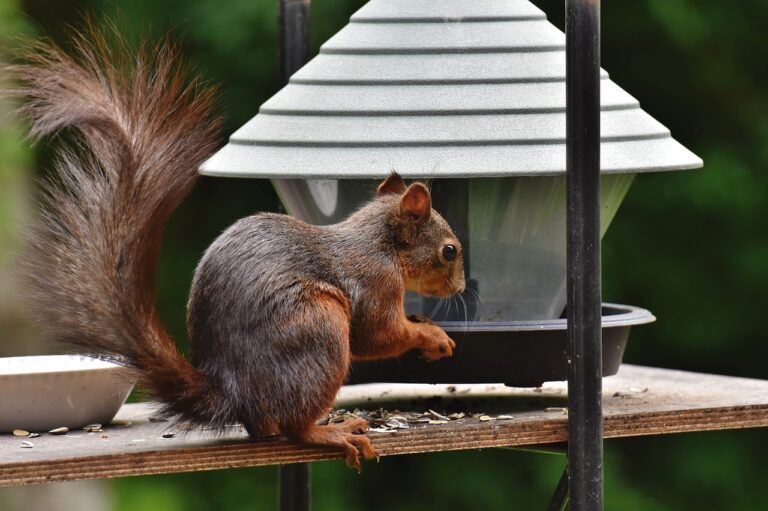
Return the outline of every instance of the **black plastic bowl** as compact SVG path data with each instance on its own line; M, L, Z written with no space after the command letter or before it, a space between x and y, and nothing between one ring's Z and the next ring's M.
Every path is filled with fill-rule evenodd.
M354 362L350 371L349 384L380 382L405 383L503 383L510 386L539 386L546 381L562 381L568 378L566 319L502 322L445 322L439 323L457 344L452 357L433 362L427 362L421 359L418 351L411 351L396 359L368 362ZM647 310L627 305L603 304L602 328L603 376L616 374L621 363L631 326L655 321L655 317Z

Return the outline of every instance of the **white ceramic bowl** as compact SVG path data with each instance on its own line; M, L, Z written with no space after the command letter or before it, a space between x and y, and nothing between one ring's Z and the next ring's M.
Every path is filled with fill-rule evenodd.
M134 386L134 382L126 381L124 372L118 364L83 356L71 355L50 355L0 358L0 432L9 432L15 429L23 429L32 432L41 432L63 426L73 429L93 423L108 424L123 404Z

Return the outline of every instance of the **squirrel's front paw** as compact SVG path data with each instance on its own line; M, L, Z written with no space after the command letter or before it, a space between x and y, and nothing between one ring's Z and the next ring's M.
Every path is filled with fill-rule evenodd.
M443 329L437 326L424 324L421 328L425 329L424 333L425 343L421 349L422 357L428 361L434 361L446 357L452 356L453 350L456 346L455 342L447 335Z
M423 315L414 314L407 317L407 319L411 322L415 323L434 324L433 320L432 319L428 317Z

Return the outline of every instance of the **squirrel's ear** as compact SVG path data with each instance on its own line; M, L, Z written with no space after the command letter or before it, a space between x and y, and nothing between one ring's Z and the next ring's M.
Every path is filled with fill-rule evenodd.
M402 194L406 189L405 183L400 175L396 172L392 172L385 180L381 182L377 189L377 195L392 194Z
M400 201L400 214L408 216L420 222L428 219L431 212L431 201L430 192L424 184L420 183L413 183L407 190Z

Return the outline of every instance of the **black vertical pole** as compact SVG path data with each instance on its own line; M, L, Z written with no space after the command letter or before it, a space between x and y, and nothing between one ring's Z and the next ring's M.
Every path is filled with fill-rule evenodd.
M568 322L569 352L569 418L568 467L571 511L603 510L603 467L601 312L599 200L600 146L600 0L566 0L566 47L567 175L566 180L567 196Z
M279 506L281 511L308 511L311 507L311 495L310 466L306 463L299 463L295 464L282 465L279 470Z
M279 36L280 70L281 80L283 84L287 83L291 75L307 62L309 54L309 42L308 33L310 0L279 0Z
M287 84L290 76L307 62L309 54L308 33L310 0L279 0L279 44L280 74L282 83ZM307 463L282 465L279 470L279 506L281 511L309 511L310 507L311 486L310 467Z

